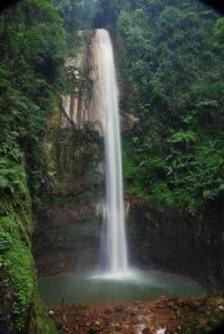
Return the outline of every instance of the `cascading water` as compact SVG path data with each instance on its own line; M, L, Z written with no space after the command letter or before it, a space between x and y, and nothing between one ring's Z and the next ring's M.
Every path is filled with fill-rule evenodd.
M101 255L104 259L105 266L104 270L106 271L105 276L113 278L121 278L129 275L129 270L126 235L123 193L123 181L122 170L121 147L120 124L119 117L118 94L118 87L116 77L112 43L109 34L106 30L100 29L97 32L97 59L99 76L98 91L100 107L102 114L102 122L105 141L106 161L106 213L105 224L102 235L101 251Z

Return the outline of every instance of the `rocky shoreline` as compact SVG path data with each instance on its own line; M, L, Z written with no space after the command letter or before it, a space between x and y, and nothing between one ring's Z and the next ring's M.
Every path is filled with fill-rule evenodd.
M110 334L120 333L121 334L175 334L179 333L184 334L197 334L208 333L221 322L223 318L224 302L224 297L216 295L209 295L202 298L189 297L185 298L171 298L159 297L156 301L148 302L136 302L131 304L121 305L111 305L111 304L96 306L83 306L75 304L69 307L65 306L48 309L49 313L55 320L60 333L81 334L91 334L95 333Z

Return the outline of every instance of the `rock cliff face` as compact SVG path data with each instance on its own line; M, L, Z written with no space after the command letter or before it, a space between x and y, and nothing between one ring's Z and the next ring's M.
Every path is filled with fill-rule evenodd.
M34 239L34 251L38 268L39 276L53 275L78 270L93 269L97 263L99 248L99 239L103 213L101 208L104 196L104 147L102 135L102 116L98 106L97 84L98 74L96 63L97 56L95 47L96 39L95 31L91 31L85 34L85 45L82 52L77 60L69 60L67 64L75 74L78 81L78 88L71 94L63 98L61 105L57 100L52 109L52 115L48 123L48 133L45 139L45 146L47 161L47 167L45 184L47 196L45 205L38 216L38 227ZM156 267L195 278L205 286L223 288L224 266L223 250L223 231L222 226L223 216L221 204L217 203L211 208L207 208L206 213L193 217L179 211L175 208L165 208L161 203L140 200L131 196L125 207L129 213L128 222L129 247L131 255L131 261L144 268ZM124 114L122 119L123 131L130 131L138 120L130 115Z
M74 69L73 73L77 79L78 85L71 94L63 97L63 107L67 116L73 123L76 129L83 130L87 124L93 129L101 133L102 127L102 114L99 106L98 99L100 98L98 92L98 83L97 52L96 46L97 42L97 36L94 30L83 33L86 42L83 53L78 56L77 59L69 59L66 64L66 66Z
M83 51L78 60L69 60L66 65L71 67L78 81L78 89L62 99L61 105L56 100L48 126L47 135L45 139L45 148L47 160L47 167L45 184L48 195L45 206L38 216L38 227L34 239L34 249L38 270L40 276L59 274L72 271L92 268L97 264L100 229L102 215L99 209L104 190L103 140L101 134L101 117L96 98L98 94L93 94L98 76L95 61L95 33L92 31L85 34L85 44Z
M129 232L130 240L130 250L134 261L144 268L153 267L185 275L193 278L197 280L204 286L208 288L224 289L223 281L224 273L223 266L224 260L223 251L223 211L219 203L212 207L208 207L205 213L198 216L190 216L183 212L179 211L175 208L166 208L161 204L154 201L145 201L134 198L130 198Z
M62 97L60 103L56 102L52 109L52 115L48 123L48 129L45 141L45 147L47 162L46 179L44 183L48 194L44 208L38 215L38 228L34 237L34 250L39 276L53 275L78 270L92 269L97 265L100 240L100 229L103 218L102 205L105 187L104 180L104 168L103 117L102 112L99 107L100 96L98 87L99 81L97 51L97 35L94 30L83 33L85 41L82 52L74 59L69 59L66 64L76 81L76 86L69 95ZM123 131L129 131L138 120L131 115L125 114L121 120Z

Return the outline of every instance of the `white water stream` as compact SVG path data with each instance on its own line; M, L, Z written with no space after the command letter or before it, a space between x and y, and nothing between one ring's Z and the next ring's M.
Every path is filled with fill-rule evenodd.
M105 141L106 163L106 210L105 225L102 232L101 255L104 259L104 277L113 278L124 278L130 275L129 270L125 222L123 190L122 160L120 127L119 112L119 96L115 68L113 50L111 39L109 34L106 30L100 29L96 32L97 46L97 57L99 76L99 85L98 90L100 107L102 114L103 129Z

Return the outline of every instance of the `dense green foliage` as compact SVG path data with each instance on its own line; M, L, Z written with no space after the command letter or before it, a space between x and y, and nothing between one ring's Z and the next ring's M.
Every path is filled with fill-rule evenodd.
M223 135L224 131L223 104L223 91L224 87L223 70L224 48L223 50L224 21L214 12L196 1L154 0L140 1L105 1L101 0L102 15L97 17L99 24L108 14L115 22L117 31L120 69L120 77L122 92L121 106L123 111L134 114L139 120L138 124L133 131L125 136L124 144L125 154L124 161L126 182L128 180L129 190L145 197L153 197L169 205L177 205L193 213L203 208L207 202L222 198L224 191L223 175L224 163Z
M73 40L78 44L77 30L80 26L78 7L79 1L63 1L23 0L13 7L8 8L0 17L0 290L1 298L0 303L1 325L6 327L11 333L29 332L33 333L44 329L44 333L54 333L54 328L44 320L42 308L37 291L35 267L31 251L31 239L34 228L32 206L37 209L41 198L46 192L44 181L45 165L46 164L43 147L43 139L46 132L46 124L52 109L52 101L67 88L70 78L64 67L64 61L69 55L71 48L69 44Z
M0 85L1 89L0 108L1 108L0 121L1 126L0 139L1 145L0 150L5 159L18 163L23 162L23 155L21 152L25 151L25 157L30 173L30 182L32 197L39 193L41 185L41 172L44 161L42 154L41 139L44 136L45 126L50 110L51 98L55 91L60 92L63 88L65 77L63 70L64 59L68 53L68 47L66 43L66 38L69 34L65 30L63 21L54 3L39 0L35 1L31 1L27 0L20 3L16 8L12 8L4 13L0 18L1 22L0 38L1 46L1 65L0 69L1 75ZM7 175L3 174L0 179L0 183L4 191L8 188L7 181Z

